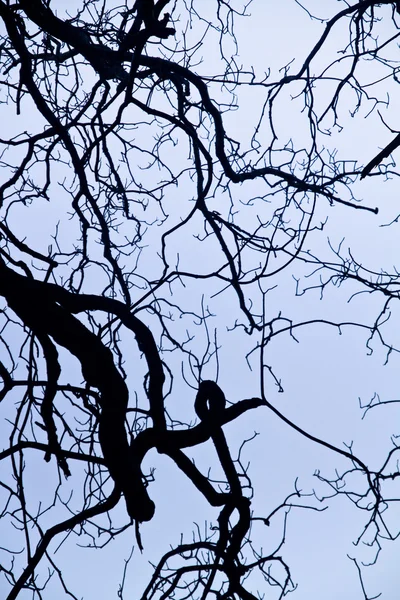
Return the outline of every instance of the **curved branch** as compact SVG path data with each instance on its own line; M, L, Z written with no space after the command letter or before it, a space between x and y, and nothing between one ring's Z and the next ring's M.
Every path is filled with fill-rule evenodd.
M6 600L15 600L20 592L25 586L29 579L33 574L35 569L47 550L49 545L55 536L64 531L71 530L85 521L99 515L109 511L116 506L120 498L120 492L116 487L108 498L95 506L84 510L70 518L52 527L46 531L39 543L27 566L14 585Z

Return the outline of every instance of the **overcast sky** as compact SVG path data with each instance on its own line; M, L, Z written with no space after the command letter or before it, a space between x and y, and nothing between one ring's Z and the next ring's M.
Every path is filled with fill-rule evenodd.
M360 407L378 393L382 400L398 399L399 356L394 352L386 364L387 350L373 340L373 354L366 346L369 333L364 329L313 324L296 331L296 340L287 333L277 336L267 347L265 358L282 384L282 393L271 376L267 381L268 400L290 419L310 433L339 447L353 443L354 453L373 468L378 468L392 446L390 436L398 433L399 404L377 407L364 416ZM75 547L79 541L73 533L55 555L76 596L89 600L116 599L125 561L134 545L135 551L127 571L124 600L139 598L153 570L148 561L156 563L165 551L182 539L191 541L194 526L203 529L216 520L219 511L212 510L168 459L153 452L145 459L145 469L155 468L155 481L149 489L157 507L154 519L141 527L144 554L139 554L132 529L101 551ZM368 518L368 514L355 508L347 498L337 497L320 504L312 497L303 501L325 512L295 508L288 514L286 542L280 553L290 566L293 580L299 586L293 597L298 600L349 598L356 600L363 598L356 568L347 555L369 563L376 549L365 544L354 545ZM253 513L265 517L293 491L295 479L304 493L329 494L328 488L313 475L318 469L328 478L349 467L343 459L301 437L267 410L257 409L225 428L234 455L244 440L258 434L243 450L243 462L250 462L249 472L255 491ZM399 214L397 184L367 179L357 185L356 192L370 207L379 206L379 215L321 203L318 212L321 222L330 217L323 232L311 233L307 249L329 254L328 237L333 248L352 249L353 255L370 268L391 270L398 256L398 224L382 228ZM271 78L279 78L279 69L295 58L291 73L296 71L324 29L324 24L310 18L294 0L282 0L278 3L255 0L248 10L252 17L238 21L237 30L240 51L237 62L253 66L259 75L271 69ZM173 297L200 311L202 294L215 317L210 324L219 330L219 382L230 402L260 395L256 356L250 356L251 371L245 356L254 343L239 330L229 332L237 316L237 305L225 295L213 297L215 290L195 281ZM298 321L318 318L373 323L383 304L383 298L364 294L348 301L355 289L350 284L326 289L322 303L317 289L295 298L295 277L308 275L307 266L300 272L289 268L270 282L277 287L266 296L266 310L271 318L279 313ZM356 159L365 164L391 138L376 116L363 125L368 103L355 120L350 117L353 99L349 93L348 107L344 101L340 108L342 131L333 131L326 141L327 147L338 149L344 159ZM43 202L22 210L17 232L41 249L47 248L56 223L61 218L62 235L73 237L74 224L66 220L68 205ZM399 542L384 543L378 563L363 573L370 598L382 591L382 600L392 600L400 585L398 566ZM239 90L239 110L226 118L228 134L248 146L266 92L252 88ZM306 131L305 115L301 113L301 100L292 100L289 93L276 110L277 131L281 140L293 139L298 145ZM182 262L208 264L214 260L212 245L199 248L198 242L189 235L171 240L170 253L180 253ZM284 510L267 526L254 527L254 541L268 554L281 542ZM194 420L194 393L177 383L173 397L168 400L168 409L177 419L187 415ZM322 69L336 58L335 52L344 45L347 33L345 22L336 29L315 67ZM40 459L33 459L32 493L38 502L47 489L49 465ZM335 0L303 1L321 19L332 15L342 6ZM194 194L190 186L174 191L168 206L175 202L177 220L191 209L183 203ZM212 443L191 453L204 473L215 458ZM384 331L389 344L399 345L398 315L394 314ZM199 73L209 74L216 58L205 43ZM235 192L245 203L247 195L265 193L257 183L238 187ZM400 529L400 509L389 508L389 518L393 533ZM254 216L251 207L242 207L244 224ZM318 274L302 281L301 288L318 283ZM179 146L171 160L178 162L187 150ZM223 212L227 198L215 199L215 209ZM70 377L79 379L76 362L70 362ZM322 89L316 97L321 107L329 96ZM273 589L260 587L266 598L275 598ZM169 364L179 372L181 363L172 356ZM74 486L73 480L65 485L65 499ZM207 377L215 378L216 366L211 364ZM365 76L374 79L374 64ZM149 244L148 251L150 269L152 248ZM211 11L215 2L206 1ZM2 106L3 116L10 108ZM9 426L2 424L5 436ZM125 509L120 502L121 518Z

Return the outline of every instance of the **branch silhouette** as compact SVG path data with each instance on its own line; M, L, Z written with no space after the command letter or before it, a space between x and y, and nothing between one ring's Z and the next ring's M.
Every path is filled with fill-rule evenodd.
M400 145L400 132L394 139L365 166L362 171L360 179L362 179L369 175L374 168L378 166L383 160L391 155Z

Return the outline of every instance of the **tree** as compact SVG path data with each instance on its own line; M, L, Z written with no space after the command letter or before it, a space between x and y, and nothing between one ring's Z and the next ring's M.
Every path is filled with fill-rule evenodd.
M387 518L399 498L398 439L394 436L377 468L348 446L333 443L289 417L270 398L284 386L268 353L276 339L294 338L314 326L339 332L351 327L365 335L368 352L382 346L388 357L399 352L387 323L398 295L399 270L372 266L374 254L361 259L326 237L331 217L343 238L348 224L379 227L371 181L378 181L381 196L396 180L397 110L389 95L397 93L398 67L396 56L400 22L398 2L367 0L326 4L315 8L292 1L290 6L316 25L320 35L303 59L263 74L241 65L235 27L252 21L250 3L137 0L133 2L87 0L69 5L55 0L0 0L2 85L0 294L2 303L0 378L2 382L1 521L8 543L1 542L1 573L7 598L81 597L66 578L56 552L64 543L101 547L134 533L134 554L148 550L142 538L163 499L152 494L157 476L151 464L155 452L165 457L217 515L216 521L160 554L146 589L134 591L137 598L256 598L258 593L280 598L295 587L289 564L282 556L288 510L303 507L322 512L328 496L346 496L366 517L358 540L373 547L375 562L384 539L396 539L400 527ZM269 513L255 512L254 501L262 492L251 484L251 439L239 436L242 419L255 410L260 421L273 413L287 429L330 452L339 465L335 477L315 473L327 493L302 491L300 484ZM338 133L370 125L369 145L355 142L350 159ZM272 552L262 552L259 538L277 517L282 518L281 541ZM324 302L310 304L311 316L298 313L299 302L317 290ZM366 310L347 318L347 299L362 294ZM252 367L250 391L241 396L242 362ZM211 446L214 452L207 470L192 452ZM354 557L364 598L368 597L361 562ZM386 401L376 396L363 407L367 413ZM294 295L286 301L290 280L294 283ZM284 124L289 120L296 125L288 135ZM333 307L331 291L341 287ZM227 434L236 423L235 440ZM234 114L245 106L240 122ZM118 594L123 598L125 573Z

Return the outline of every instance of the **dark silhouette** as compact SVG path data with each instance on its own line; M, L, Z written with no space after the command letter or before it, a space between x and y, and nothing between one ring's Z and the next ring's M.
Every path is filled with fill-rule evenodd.
M378 208L356 200L353 184L367 175L399 146L399 135L363 169L326 145L338 122L343 90L356 90L355 116L372 84L358 82L357 67L364 59L381 61L397 77L397 63L386 58L392 28L399 31L398 3L367 0L344 6L325 21L320 38L296 71L289 63L276 76L245 69L236 50L234 23L251 9L238 3L149 0L116 3L87 0L76 8L57 0L0 0L1 39L0 228L0 400L4 408L0 451L1 523L7 534L0 544L0 587L6 599L82 597L64 577L57 550L73 534L81 545L97 547L127 533L138 551L147 552L142 533L150 525L159 504L151 488L157 474L146 466L155 452L165 456L219 515L213 526L161 554L146 589L132 593L135 598L253 600L278 588L280 598L296 587L281 551L286 537L286 515L293 507L324 510L317 493L303 493L298 486L270 514L256 514L251 501L257 493L241 455L246 439L233 451L226 430L250 411L276 416L292 431L341 458L365 486L357 495L338 470L335 480L316 473L335 495L344 495L368 516L360 538L379 550L383 538L396 538L385 519L389 504L400 499L387 485L400 477L399 467L391 460L400 447L394 437L383 463L373 470L363 458L307 431L277 409L266 390L283 387L265 353L274 339L313 325L362 328L391 354L397 350L382 332L389 303L398 299L399 273L376 272L328 244L329 254L311 240L323 232L325 213L332 205L346 212L358 208L376 215ZM352 282L352 294L367 291L383 297L384 307L374 322L332 321L329 316L300 320L272 311L266 299L287 271L296 296L318 287L322 299L326 286ZM245 142L235 140L229 124L244 88L259 95L260 116ZM220 367L225 348L218 335L232 335L234 353L252 364L258 393L231 396L240 379L236 364ZM316 65L338 22L350 23L346 58L328 58L326 72ZM307 120L305 140L286 139L280 132L281 97L303 102L286 120ZM252 535L282 515L282 539L274 551L265 553ZM37 503L30 501L28 480L45 466L52 492ZM209 443L215 461L205 473L192 459L191 450ZM211 303L223 296L230 323L216 324ZM328 107L315 103L316 85L334 85ZM382 18L388 22L387 40L378 43L373 26ZM360 563L356 562L363 593L367 599ZM340 77L328 70L336 66L346 69ZM254 117L254 105L248 105L246 117ZM64 493L67 480L75 492ZM373 398L366 411L378 404ZM124 579L118 594L123 599Z
M400 133L395 138L364 167L361 173L360 179L362 179L369 175L374 168L378 166L384 159L390 156L400 145Z

